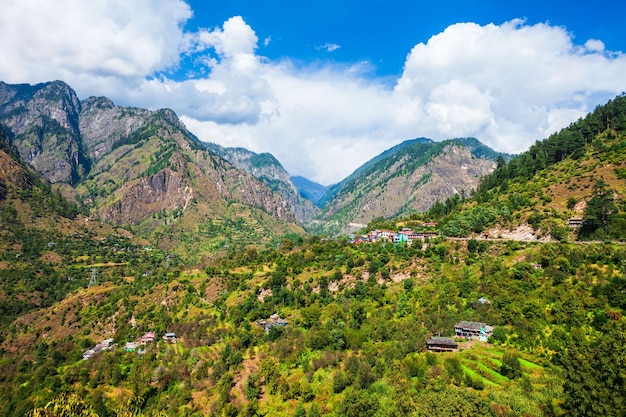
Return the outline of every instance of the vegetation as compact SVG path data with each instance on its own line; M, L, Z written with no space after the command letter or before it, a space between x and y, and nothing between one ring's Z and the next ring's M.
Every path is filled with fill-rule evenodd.
M426 213L426 217L440 221L442 231L449 236L466 236L472 233L481 233L486 229L497 225L513 229L521 224L529 224L539 236L550 236L557 240L579 239L586 240L623 239L626 235L626 188L622 175L626 162L626 96L622 95L599 107L589 115L543 141L538 142L525 152L507 162L502 158L498 159L496 170L484 178L470 200L457 196L436 204ZM570 217L583 217L583 225L577 233L569 233L567 225Z
M608 347L622 338L624 300L614 296L622 286L626 251L621 245L493 242L478 246L435 239L421 248L388 244L359 245L311 238L304 242L287 241L272 250L249 249L200 270L167 264L164 255L127 246L117 265L101 268L98 286L86 288L86 280L59 294L57 302L30 308L36 313L7 320L3 328L2 396L10 399L2 409L2 415L22 415L33 408L37 414L76 400L62 393L76 393L88 410L99 415L116 415L131 400L137 415L156 415L167 406L167 415L291 415L295 412L324 415L561 415L578 407L580 384L611 380L612 363L597 355L621 355ZM458 353L434 354L425 351L425 339L432 334L451 335L458 320L475 320L498 325L490 344L465 344ZM144 354L122 352L121 346L148 331L175 331L181 340L175 346L159 342L147 346ZM113 336L118 347L87 360L81 360L82 352L107 336ZM601 403L606 416L619 407L615 385L621 383L618 372L603 392L613 400ZM275 313L288 320L288 327L265 330L255 323ZM45 285L52 292L67 285L53 280ZM585 416L598 412L596 398L586 400L594 406ZM116 253L100 252L99 265ZM11 290L20 293L37 291L35 286ZM19 356L11 352L10 346L22 346ZM478 304L479 297L489 298L491 304ZM599 373L589 380L584 372ZM84 276L92 270L83 263ZM93 300L83 306L77 300ZM579 363L588 358L587 368Z
M626 247L624 239L623 165L626 157L622 97L509 162L501 157L496 170L472 196L460 195L433 206L429 212L402 219L375 219L369 228L417 227L427 220L437 220L442 236L406 244L376 243L351 244L348 240L273 233L270 219L241 204L229 202L222 218L209 218L194 201L184 217L179 210L155 210L151 229L146 223L118 228L84 218L59 195L34 180L24 190L4 177L0 207L0 398L0 416L381 416L623 416L626 393L623 368L626 351ZM476 321L494 326L488 341L457 339L459 350L436 354L426 350L426 340L433 336L454 337L454 325L460 321ZM558 239L528 242L475 236L496 225L514 227L522 224ZM123 348L151 330L157 339L135 348ZM110 338L111 346L84 360L83 353ZM566 220L579 213L584 219L580 229L567 228ZM199 256L186 258L175 255L181 247L194 248ZM100 191L90 178L83 185L85 195ZM137 163L144 168L163 161L145 156ZM178 342L170 344L160 337L174 331ZM150 148L166 156L167 143ZM177 227L194 222L196 229Z

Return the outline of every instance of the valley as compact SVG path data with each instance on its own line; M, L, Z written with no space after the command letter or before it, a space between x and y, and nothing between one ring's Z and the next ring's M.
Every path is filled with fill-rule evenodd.
M79 101L69 86L55 81L35 86L0 84L0 384L1 416L469 416L482 415L499 417L623 415L626 287L626 96L619 96L519 155L499 154L469 137L436 142L425 138L406 141L368 162L339 184L326 188L290 176L272 155L200 142L171 111L119 107L104 97ZM467 322L490 329L476 338L461 335L454 329ZM429 350L433 338L451 348Z

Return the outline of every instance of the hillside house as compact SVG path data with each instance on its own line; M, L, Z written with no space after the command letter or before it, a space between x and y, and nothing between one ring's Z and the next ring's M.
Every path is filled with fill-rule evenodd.
M491 301L489 299L482 297L478 299L477 302L480 305L490 305L491 303Z
M426 340L427 349L432 352L450 352L454 351L458 349L458 344L451 339L446 337L432 337Z
M571 217L568 221L568 226L571 227L579 227L581 226L583 222L583 218L581 217Z
M113 339L107 339L105 340L100 342L96 344L93 348L86 350L83 354L83 358L84 360L89 359L95 355L105 350L111 349L113 341Z
M478 339L482 341L487 341L487 338L491 335L493 331L493 327L488 325L484 323L469 321L461 321L455 325L455 333L456 337L462 338L473 339Z
M272 314L269 319L260 319L255 323L259 326L264 327L265 332L268 333L273 326L285 327L288 325L288 321L284 319L280 318L280 316L276 314Z
M148 332L147 332L140 338L139 343L143 345L147 344L148 343L153 343L155 339L155 333L151 331L150 331Z
M127 342L124 347L124 350L127 352L134 352L137 350L138 344L135 342Z
M176 334L172 332L169 332L164 334L163 339L165 342L172 343L176 343L177 341Z

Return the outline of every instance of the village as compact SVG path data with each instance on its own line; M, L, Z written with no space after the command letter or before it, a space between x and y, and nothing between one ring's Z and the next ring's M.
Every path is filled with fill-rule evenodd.
M396 232L392 230L373 230L365 235L358 235L352 234L348 236L349 242L356 244L364 243L387 242L398 244L402 244L402 243L410 245L416 240L424 241L425 239L438 237L441 233L434 231L426 231L424 230L416 231L410 228L406 227ZM431 229L435 227L438 223L424 223L419 227Z
M156 338L155 333L150 330L139 338L131 342L126 343L123 348L125 352L136 352L140 354L144 353L147 346L155 342ZM83 354L83 360L87 360L104 351L112 349L117 346L113 339L109 338L98 343L93 347L87 350ZM163 335L162 340L167 343L173 344L177 343L176 333L168 332Z

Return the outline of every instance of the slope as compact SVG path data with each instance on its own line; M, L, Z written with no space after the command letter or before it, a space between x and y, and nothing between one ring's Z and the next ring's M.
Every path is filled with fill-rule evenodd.
M114 143L109 153L102 156L94 165L89 175L76 188L76 197L97 219L117 225L130 224L141 236L152 237L163 249L186 256L209 255L203 251L198 252L198 245L204 241L199 235L208 221L213 227L217 224L244 223L250 227L241 231L234 227L217 228L222 247L234 236L239 235L235 240L241 244L266 244L286 233L303 233L296 225L289 225L295 218L287 203L257 179L207 151L184 127L171 110L161 110L151 114L143 124L129 136ZM197 244L187 245L195 240Z
M626 209L624 205L626 190L626 96L617 97L568 127L535 144L527 151L514 158L510 162L500 164L494 172L483 179L476 192L475 198L462 204L450 201L433 207L430 214L441 219L442 230L450 236L466 236L471 233L485 233L493 238L521 227L529 230L527 239L550 238L559 240L576 239L622 239L626 237Z
M467 193L478 184L481 177L495 168L494 156L499 155L473 139L458 139L436 142L421 139L406 142L385 152L360 168L352 175L330 190L328 194L332 199L328 200L321 213L307 228L316 233L344 233L360 229L373 219L380 217L385 218L403 215L417 211L424 211L437 201L453 195Z
M262 181L267 185L275 192L283 197L294 214L298 223L303 224L307 223L319 212L310 199L302 197L297 188L292 181L290 176L280 163L274 156L268 153L264 153L258 154L243 148L228 148L220 146L216 144L209 143L206 148L211 152L223 158L234 166L251 174Z

